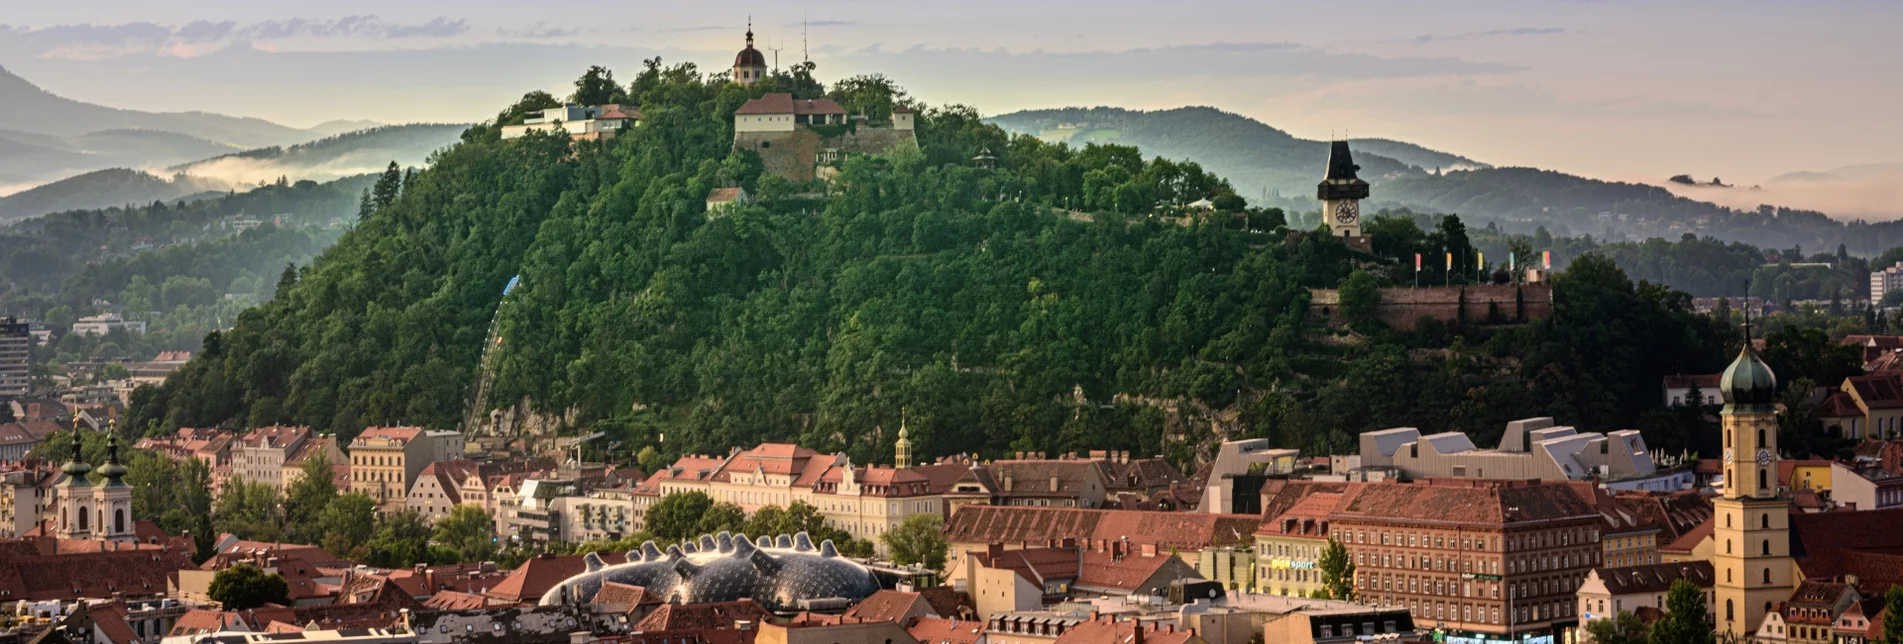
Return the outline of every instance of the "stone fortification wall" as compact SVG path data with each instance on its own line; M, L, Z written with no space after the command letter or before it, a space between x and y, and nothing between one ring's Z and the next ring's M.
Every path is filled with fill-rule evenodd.
M816 179L816 167L829 150L837 150L839 154L884 154L901 147L917 147L915 131L862 125L851 129L837 128L844 131L837 136L823 137L816 131L804 127L784 132L736 132L734 146L736 150L754 150L761 156L767 171L795 182L810 181Z
M1553 306L1553 295L1550 283L1380 289L1380 301L1374 317L1391 328L1406 330L1415 328L1421 319L1431 318L1452 326L1519 324L1551 315ZM1334 289L1313 289L1309 313L1334 325L1346 324L1341 312L1339 291Z

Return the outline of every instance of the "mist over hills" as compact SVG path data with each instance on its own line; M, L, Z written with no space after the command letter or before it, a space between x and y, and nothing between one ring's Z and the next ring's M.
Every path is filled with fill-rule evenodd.
M447 124L382 125L368 120L335 120L306 129L291 128L260 119L232 117L201 112L157 113L106 107L58 97L0 68L0 196L0 222L69 210L104 208L238 191L283 179L323 181L381 171L393 161L410 168L425 163L429 154L456 141L465 125Z

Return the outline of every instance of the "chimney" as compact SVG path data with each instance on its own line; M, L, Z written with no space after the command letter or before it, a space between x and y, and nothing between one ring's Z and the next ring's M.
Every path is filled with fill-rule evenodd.
M987 548L986 553L988 558L994 559L1002 555L1003 551L1003 546L1001 543L993 542L987 544Z
M1131 639L1132 644L1144 644L1145 640L1145 634L1143 625L1140 621L1136 621L1134 625L1134 632L1132 640Z
M1050 491L1055 492L1059 491L1059 477L1054 474L1050 476L1049 481Z
M1013 474L1007 472L1004 477L1003 484L1003 491L1008 493L1013 491L1014 478Z

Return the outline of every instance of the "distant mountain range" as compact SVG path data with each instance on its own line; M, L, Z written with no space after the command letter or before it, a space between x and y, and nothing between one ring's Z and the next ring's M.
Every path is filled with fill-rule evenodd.
M0 68L0 196L0 223L60 211L168 201L249 188L279 179L321 181L379 171L393 161L407 167L422 165L430 153L457 141L465 125L428 124L387 126L371 121L334 120L306 129L291 128L260 119L225 116L203 112L157 113L106 107L58 97Z
M1833 248L1842 242L1852 252L1874 255L1903 242L1903 227L1835 222L1821 213L1764 206L1742 193L1722 206L1703 199L1680 196L1660 186L1599 180L1538 168L1497 167L1453 153L1387 139L1352 139L1361 177L1375 185L1369 206L1461 215L1473 225L1491 221L1510 231L1531 232L1543 226L1555 235L1584 234L1610 239L1677 238L1689 233L1771 247ZM1152 111L1097 107L1021 111L985 119L1009 131L1077 144L1110 143L1133 145L1150 155L1193 161L1227 179L1252 202L1304 210L1316 208L1311 198L1329 155L1327 142L1301 139L1248 117L1204 106ZM1808 180L1851 180L1897 170L1892 163L1792 176Z

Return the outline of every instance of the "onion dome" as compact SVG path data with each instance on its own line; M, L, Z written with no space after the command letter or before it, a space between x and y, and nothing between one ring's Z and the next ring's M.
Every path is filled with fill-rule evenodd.
M749 24L746 34L746 47L737 54L734 67L766 67L766 60L763 54L754 47L754 35Z
M1755 411L1767 410L1776 402L1777 382L1773 371L1758 355L1747 341L1736 359L1724 372L1719 387L1727 410L1738 409L1747 409Z
M75 429L73 433L73 457L61 466L61 471L68 476L60 485L66 487L76 487L91 486L91 481L87 477L93 469L91 465L83 460L83 430Z
M108 440L107 460L105 464L99 468L99 473L107 479L106 483L107 487L125 487L122 477L129 471L119 460L118 452L119 448L118 440L116 435L111 435Z

